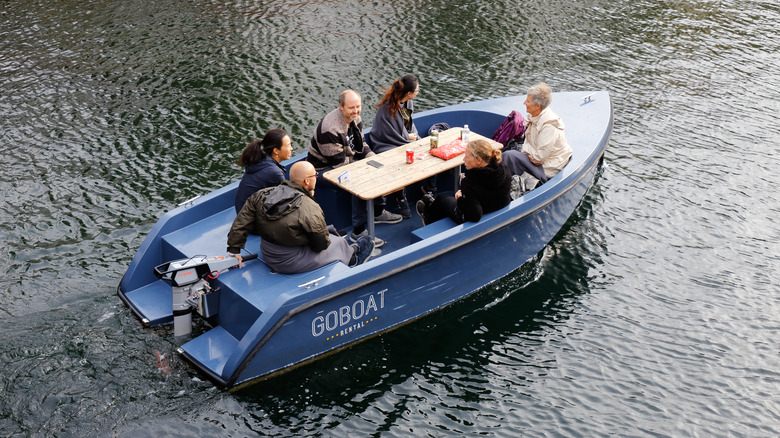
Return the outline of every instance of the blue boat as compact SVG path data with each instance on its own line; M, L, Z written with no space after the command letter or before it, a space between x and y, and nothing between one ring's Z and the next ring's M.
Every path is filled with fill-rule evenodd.
M167 324L195 309L202 327L177 349L184 358L223 388L237 388L275 375L427 315L469 295L521 266L541 251L566 222L592 184L601 165L613 123L612 105L607 91L553 93L552 108L566 123L566 137L574 152L568 165L547 183L512 201L507 207L484 216L479 222L456 225L449 218L424 226L416 214L396 225L376 225L376 234L386 240L381 254L352 269L338 261L308 273L288 275L273 272L259 257L240 268L225 269L236 260L217 256L226 252L226 236L235 217L233 204L238 182L188 202L163 215L153 227L132 260L116 291L146 327ZM460 104L417 113L414 120L420 132L426 132L435 123L444 122L454 127L468 124L471 130L489 138L512 110L524 111L525 94ZM327 221L342 229L349 227L349 195L336 189L322 190L318 186L316 197L325 212ZM439 193L451 190L454 178L439 177ZM245 248L259 254L259 236L250 236ZM407 189L411 206L422 192L413 186ZM289 168L295 161L306 158L304 153L282 163ZM197 288L183 279L198 279Z

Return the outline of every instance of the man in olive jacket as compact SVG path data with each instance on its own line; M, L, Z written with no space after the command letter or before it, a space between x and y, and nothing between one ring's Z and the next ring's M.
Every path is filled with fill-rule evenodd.
M290 170L290 181L283 181L280 185L260 190L249 197L234 221L228 236L228 252L241 261L240 251L244 246L250 232L261 236L261 252L265 263L277 272L289 274L309 271L335 261L341 261L348 265L356 265L367 260L374 248L373 241L369 238L360 240L354 245L349 245L345 239L337 234L335 228L327 226L322 210L313 197L317 174L312 164L305 161L294 163Z

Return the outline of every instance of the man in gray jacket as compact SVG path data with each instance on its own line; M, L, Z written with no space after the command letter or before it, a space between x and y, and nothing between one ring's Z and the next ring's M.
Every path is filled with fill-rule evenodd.
M340 261L352 267L368 260L374 248L373 239L367 236L360 238L354 245L349 245L345 239L337 234L334 227L326 225L323 212L313 197L317 179L317 174L312 164L305 161L300 161L292 165L290 172L290 181L283 181L280 185L260 190L249 197L234 221L228 236L228 252L242 263L240 252L244 247L249 232L261 235L261 252L265 263L277 272L288 274L310 271L335 261Z

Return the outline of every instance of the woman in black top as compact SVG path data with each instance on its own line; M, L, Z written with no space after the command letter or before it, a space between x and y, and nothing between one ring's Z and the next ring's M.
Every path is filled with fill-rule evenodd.
M511 174L502 162L501 151L493 148L486 140L475 140L468 143L464 158L464 164L466 168L465 175L455 196L437 196L434 201L428 196L417 202L417 210L425 225L436 221L445 217L449 217L458 224L468 221L473 222L479 221L483 215L500 209L510 203Z

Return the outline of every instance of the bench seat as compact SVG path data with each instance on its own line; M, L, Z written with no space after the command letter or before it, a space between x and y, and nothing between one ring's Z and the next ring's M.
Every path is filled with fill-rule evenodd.
M433 236L449 229L457 225L451 218L445 218L430 224L416 229L412 231L411 243L415 243Z

